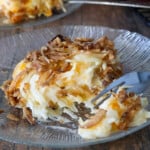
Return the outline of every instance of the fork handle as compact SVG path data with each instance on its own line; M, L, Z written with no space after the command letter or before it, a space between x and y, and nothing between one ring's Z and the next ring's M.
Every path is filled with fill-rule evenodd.
M140 82L145 82L150 80L150 72L146 71L148 72L138 72L138 75Z

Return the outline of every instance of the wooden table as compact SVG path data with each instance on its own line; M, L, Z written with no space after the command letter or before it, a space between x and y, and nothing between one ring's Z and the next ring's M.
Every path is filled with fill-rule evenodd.
M30 30L33 30L46 27L50 27L56 25L92 25L105 26L114 28L125 29L142 34L150 38L150 27L146 26L144 22L138 14L136 14L135 10L131 8L117 7L107 6L85 5L79 9L75 12L66 17L55 22L40 26L36 27L30 28ZM69 149L74 150L92 150L90 149L97 150L149 150L150 148L150 127L146 127L146 128L127 137L110 143L103 144L81 148L77 148ZM19 144L15 144L3 141L0 141L0 150L55 150L51 148L41 148L24 145ZM0 31L0 38L4 37L17 33L23 32L25 30L13 30L11 31Z

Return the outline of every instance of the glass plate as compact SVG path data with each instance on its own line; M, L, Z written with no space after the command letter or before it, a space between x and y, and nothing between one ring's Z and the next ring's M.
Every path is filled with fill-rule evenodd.
M66 12L62 12L62 13L55 14L51 17L42 17L32 20L28 21L18 24L15 25L11 24L7 24L3 22L5 21L3 21L5 18L0 17L0 30L8 29L21 28L25 28L34 26L44 24L51 22L52 22L68 15L77 9L82 5L80 4L65 4Z
M0 39L0 76L0 85L5 80L11 77L12 70L17 63L22 59L23 59L27 52L33 49L37 49L44 45L49 40L58 34L62 34L68 36L72 38L79 37L85 37L98 38L104 35L108 36L111 39L115 42L116 49L118 49L118 54L122 63L124 67L124 72L128 72L134 70L138 71L143 70L150 70L150 40L147 38L137 33L133 33L125 30L119 30L108 28L103 27L81 26L62 26L60 27L55 27L42 29L19 34ZM62 126L53 124L49 125L40 123L33 126L28 124L26 121L22 121L16 122L6 119L6 116L10 110L13 111L7 104L3 94L1 91L0 96L0 108L6 111L0 115L0 139L6 140L11 142L32 145L50 147L60 148L65 147L75 147L91 145L99 143L103 143L108 142L124 137L141 129L149 125L150 125L150 120L140 126L135 127L131 128L126 131L118 132L108 137L91 140L85 140L80 137L77 133L76 129L73 129L73 126L67 127ZM150 89L147 89L144 93L145 97L146 95L150 100ZM150 104L147 109L150 109Z

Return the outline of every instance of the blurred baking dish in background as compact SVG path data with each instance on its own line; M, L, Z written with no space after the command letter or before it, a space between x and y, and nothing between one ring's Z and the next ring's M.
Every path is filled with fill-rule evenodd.
M7 19L6 18L5 22L10 23L19 23L23 21L36 18L41 16L45 16L48 17L53 15L55 9L57 11L63 10L63 1L61 0L1 0L0 3L0 12L1 16L5 16Z

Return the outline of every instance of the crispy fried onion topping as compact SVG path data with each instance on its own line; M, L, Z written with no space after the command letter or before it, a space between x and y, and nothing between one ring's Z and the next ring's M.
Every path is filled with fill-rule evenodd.
M92 127L96 125L103 120L104 117L105 119L106 113L107 111L103 109L99 109L97 113L93 116L91 117L87 120L86 120L84 124L80 125L80 128L88 128Z

